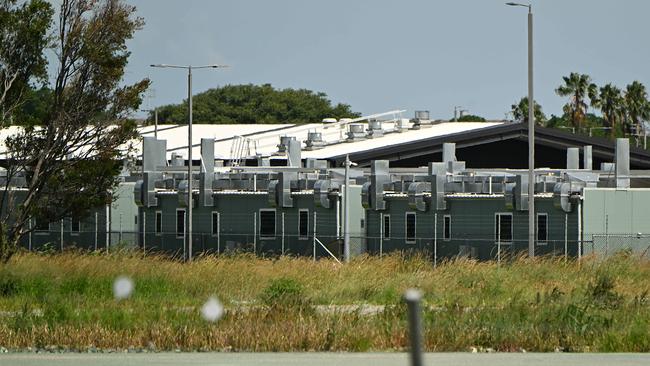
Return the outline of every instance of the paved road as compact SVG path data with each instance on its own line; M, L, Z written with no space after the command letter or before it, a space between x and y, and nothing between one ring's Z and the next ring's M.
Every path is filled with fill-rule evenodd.
M342 365L367 366L402 365L406 366L410 363L406 353L167 353L145 354L46 354L12 353L0 355L0 366L32 366L37 365L68 366L84 365L103 366L136 366L144 365L241 366L248 365L263 366L298 365L321 366ZM625 366L634 365L650 365L650 354L604 354L514 353L475 354L467 353L430 353L425 355L425 365L481 366L540 365L569 366L580 365L598 366L615 365Z

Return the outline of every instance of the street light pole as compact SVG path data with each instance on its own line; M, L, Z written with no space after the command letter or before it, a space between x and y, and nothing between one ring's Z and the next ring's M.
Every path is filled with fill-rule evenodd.
M187 187L188 191L187 196L187 202L188 206L187 211L187 223L186 228L187 236L187 254L186 261L192 261L192 251L193 247L192 242L192 211L193 207L192 192L192 164L193 160L192 153L192 125L193 121L192 104L192 69L217 68L229 67L226 65L207 65L194 67L190 65L186 66L161 64L150 65L150 66L160 68L178 68L188 70L188 116L188 165L187 176L188 174Z
M535 163L535 149L534 145L535 141L534 101L533 92L533 19L532 6L529 4L524 4L509 2L505 5L528 7L528 120L529 124L528 129L528 151L529 159L528 164L529 168L528 181L528 208L529 212L528 229L528 254L532 259L535 255L535 202L534 198L535 182L534 161Z

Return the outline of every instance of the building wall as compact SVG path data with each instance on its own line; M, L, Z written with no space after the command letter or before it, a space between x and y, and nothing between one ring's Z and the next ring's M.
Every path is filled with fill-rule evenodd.
M585 253L612 253L618 250L629 248L633 250L646 251L650 243L650 189L635 188L631 189L601 188L585 188L583 202L583 237L585 241Z
M421 251L433 256L435 242L438 258L449 258L459 255L463 245L464 252L479 259L496 259L498 251L498 242L495 236L496 213L511 213L513 222L512 229L513 240L511 243L501 242L501 255L528 252L528 211L507 211L503 197L493 198L447 198L447 210L434 212L421 212L409 207L407 197L388 197L386 211L367 210L368 231L368 250L372 253L386 252L397 251ZM568 255L577 256L578 222L577 211L567 214L555 208L551 198L537 198L536 203L537 212L548 214L548 240L536 246L536 254L564 254L565 242L565 219ZM416 212L416 240L412 243L406 243L406 212ZM379 227L382 215L390 215L391 237L379 240L383 229ZM451 217L451 239L445 240L443 236L445 214Z
M316 214L316 238L337 256L340 251L340 241L337 234L338 213L335 202L330 209L314 206L313 194L293 194L294 207L288 208L273 207L269 202L267 193L214 194L214 207L193 207L193 255L201 253L217 253L237 251L255 252L259 254L281 254L284 247L284 254L312 256L314 251L314 211ZM140 208L140 216L145 224L145 235L141 236L140 246L144 245L146 250L157 250L179 255L184 253L184 237L176 233L176 210L184 208L179 206L178 194L170 194L158 195L159 207ZM275 210L275 236L263 238L260 234L260 210ZM308 211L307 236L299 236L298 225L300 210ZM162 233L155 233L155 219L157 210L162 216ZM318 242L315 249L318 257L328 255ZM218 230L213 228L213 213L219 213Z

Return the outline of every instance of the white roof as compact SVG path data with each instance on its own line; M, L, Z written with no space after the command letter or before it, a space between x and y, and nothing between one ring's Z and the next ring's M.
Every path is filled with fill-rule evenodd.
M293 136L303 145L302 158L312 158L323 159L361 151L367 151L382 147L390 146L499 125L503 122L446 122L424 127L418 130L407 129L402 132L395 132L394 122L383 123L382 129L385 135L381 137L363 139L346 143L348 127L343 124L319 123L295 125L269 124L193 125L193 158L198 159L200 155L200 138L215 138L215 159L235 159L239 157L270 156L276 155L281 136ZM158 138L167 140L167 159L171 158L172 152L187 157L187 125L159 125ZM309 151L305 150L305 142L309 132L321 132L326 146L316 150ZM142 136L153 136L153 126L146 126L141 129ZM368 122L364 124L364 130L368 128ZM237 153L238 148L242 153Z

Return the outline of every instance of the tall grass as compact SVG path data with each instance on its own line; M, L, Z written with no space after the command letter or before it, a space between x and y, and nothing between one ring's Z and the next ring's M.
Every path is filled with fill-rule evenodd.
M440 351L464 351L474 346L512 352L521 349L539 351L650 351L650 262L622 254L604 261L585 259L581 261L545 258L531 260L520 258L500 264L462 259L451 260L433 268L426 258L394 255L382 257L360 257L343 266L329 260L312 261L305 258L260 259L249 255L203 257L188 265L162 257L123 252L110 255L67 253L55 255L21 254L0 268L0 346L12 349L53 346L78 350L90 348L148 348L158 350L239 350L262 351L324 350L401 350L407 346L406 315L400 296L407 288L416 287L424 291L425 349ZM226 305L226 315L218 323L207 323L200 317L199 307L214 294ZM118 301L112 297L112 282L120 275L130 276L135 283L135 292L128 300ZM386 305L375 314L348 310L354 304Z

